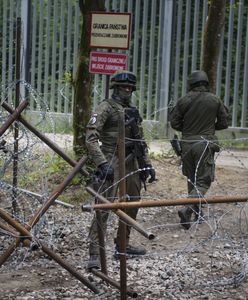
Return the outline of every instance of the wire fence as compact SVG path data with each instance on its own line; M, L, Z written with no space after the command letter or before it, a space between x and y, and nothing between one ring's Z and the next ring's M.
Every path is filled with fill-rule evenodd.
M187 76L192 70L200 68L204 28L209 7L207 0L184 1L160 0L145 0L141 1L123 0L105 0L106 11L117 12L128 12L132 13L131 47L127 52L129 59L129 69L136 73L138 78L138 87L134 95L134 100L145 120L161 121L162 127L166 126L168 119L168 107L171 100L175 101L187 91ZM79 41L82 22L78 1L58 0L51 1L37 0L28 1L4 0L0 3L0 11L2 15L2 35L0 41L1 52L0 57L2 69L0 81L1 87L1 97L4 98L5 89L9 90L8 95L9 100L13 99L15 95L11 88L16 79L15 72L15 35L16 19L19 15L22 20L22 80L29 83L47 102L51 112L62 114L71 119L73 96L73 87L71 83L76 73ZM231 127L247 128L247 100L248 40L247 36L248 28L247 18L248 10L247 4L244 0L238 1L231 0L227 2L226 19L218 66L217 85L216 92L230 109L232 116ZM93 102L94 106L105 97L106 76L97 74L94 79ZM30 97L30 110L37 111L37 104ZM23 87L23 99L27 96Z

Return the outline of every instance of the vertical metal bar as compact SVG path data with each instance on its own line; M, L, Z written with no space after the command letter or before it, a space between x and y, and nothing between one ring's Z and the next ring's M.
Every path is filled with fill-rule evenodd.
M103 230L102 217L100 210L96 211L97 226L97 230L99 243L99 249L101 264L101 270L103 273L107 275L107 269L106 256L105 245L105 241L104 234L102 228Z
M164 16L166 16L164 21L163 32L163 41L162 64L161 88L160 97L160 120L162 125L165 125L161 127L162 132L167 129L168 113L169 92L170 78L170 63L171 55L172 33L173 11L173 0L167 0L165 3L164 12Z
M220 50L218 62L217 71L216 88L216 95L219 97L221 97L221 87L222 77L223 59L224 41L224 27L222 30L221 42L220 46Z
M203 61L203 55L204 39L204 34L205 26L207 18L208 6L208 0L203 0L203 7L202 18L201 35L201 52L200 50L201 56L201 60L200 64L202 67Z
M244 74L243 79L244 77L243 84L243 89L242 102L242 106L241 123L241 127L247 127L247 107L248 89L248 83L247 85L248 79L248 17L247 15L246 33L246 40L245 53L244 70Z
M135 3L135 10L134 14L133 14L135 18L134 31L134 39L133 44L134 42L133 57L133 66L132 70L137 76L138 64L138 56L139 38L139 31L140 13L140 0L136 0ZM134 101L135 103L136 105L136 101Z
M109 94L110 80L110 75L105 75L105 99L108 99L109 98Z
M238 30L236 48L235 68L234 85L233 107L232 120L232 127L236 127L237 125L237 121L239 101L239 95L240 75L240 69L241 49L242 36L243 16L243 0L240 0L238 6L239 4L238 19Z
M125 124L124 111L120 111L119 115L119 132L118 147L119 169L119 181L120 179L119 188L119 201L122 201L121 202L126 200L126 191L125 168ZM120 229L120 275L121 295L121 299L124 300L126 299L127 287L127 281L126 258L126 225L123 221L119 223Z
M3 14L2 33L2 65L1 92L1 99L4 99L5 97L5 89L7 70L7 50L7 10L8 6L7 5L7 0L4 0L3 7Z
M13 165L13 186L12 203L12 207L15 214L16 212L17 207L17 203L16 201L17 195L16 190L18 182L18 152L19 144L18 140L19 134L19 126L18 122L14 122L14 144ZM21 41L21 19L19 16L16 21L16 81L15 102L15 106L16 110L19 105L20 101L20 63Z
M158 39L157 56L156 75L156 82L155 101L155 109L154 120L156 120L158 115L159 115L160 109L160 95L161 79L161 75L162 55L162 42L163 32L162 27L163 29L164 15L163 16L165 1L160 1L159 14L158 34Z
M193 32L193 38L192 53L191 70L191 71L196 70L197 62L198 39L197 38L198 34L198 30L199 14L199 0L195 0L194 5L194 15Z
M132 12L133 8L132 10L133 4L133 0L128 0L128 6L127 10L130 14L131 12L131 22L130 26L131 30L131 40L133 40L132 36L133 30L132 31L133 25L133 14ZM127 69L130 70L130 57L131 49L129 49L127 50L128 58L127 65Z
M65 22L64 18L65 14L65 5L64 0L61 0L60 6L61 4L60 17L60 28L59 37L60 41L59 54L59 61L58 80L58 102L56 112L62 112L61 92L62 86L63 68L64 50L64 27Z
M26 82L29 82L29 74L30 52L30 45L31 47L30 40L31 20L30 16L31 6L31 0L22 0L21 3L21 8L22 30L22 34L21 61L21 80L25 82L21 86L21 88L20 93L22 98L26 98L28 95L28 89L26 89Z
M55 95L55 90L56 76L56 72L57 52L57 32L58 12L58 5L57 0L54 0L53 3L53 26L52 53L52 60L51 65L52 63L51 86L51 94L50 111L53 112L55 111L55 101L54 103Z
M72 2L70 1L68 1L68 12L67 27L67 31L66 50L66 64L65 68L68 73L70 72L70 61L71 47L71 43L72 25ZM69 100L70 98L69 93L69 89L70 83L66 81L65 85L64 104L64 108L63 112L67 114L69 111Z
M94 91L93 106L93 110L95 109L98 103L98 99L99 95L98 96L99 84L99 74L95 74L94 79Z
M182 95L186 95L185 94L187 90L187 86L188 68L188 63L189 49L189 45L190 27L191 7L191 0L187 0L186 6L185 23L184 46L183 65L183 76L182 91Z
M100 75L102 79L102 87L101 91L102 89L102 94L101 98L103 99L107 96L106 85L107 87L106 81L107 77L104 75Z
M8 64L8 85L14 81L13 74L14 74L13 69L13 63L14 51L13 47L14 27L15 22L13 21L14 19L14 0L10 1L10 5L9 20L9 30L8 28L9 34L9 43L8 48L9 46ZM9 101L13 100L12 99L12 95L10 92L8 95Z
M234 0L230 0L229 9L229 16L228 31L228 35L227 42L228 40L227 49L226 68L225 87L225 99L224 101L226 106L229 107L230 101L230 83L231 73L232 57L232 53L233 33L233 27L234 21L233 23L234 17Z
M171 36L171 40L170 59L170 63L169 82L168 101L168 113L170 108L173 104L174 100L174 89L175 67L175 55L174 55L176 47L175 41L176 39L176 34L177 14L177 5L176 1L173 1L172 8L172 18L171 25L172 23Z
M43 37L44 11L44 0L40 0L40 6L39 10L40 14L39 19L39 30L38 49L38 77L37 82L38 80L37 89L38 93L42 93L42 79L43 67L44 65L42 60L43 48Z
M75 4L74 8L75 12L74 21L74 29L73 46L73 77L74 77L76 73L77 63L78 48L79 34L79 15L80 11L78 7L79 5L77 0L76 6Z
M110 1L111 7L110 11L112 12L116 12L116 0L112 0Z
M45 63L44 82L44 100L47 101L48 97L48 89L49 79L48 81L49 75L50 57L50 23L51 5L51 1L48 1L47 4L47 8L46 27L46 42L45 59Z
M127 12L131 13L131 20L130 24L131 32L131 40L133 40L132 33L133 35L133 29L132 31L133 25L133 0L128 0L127 8ZM127 69L130 70L130 58L131 54L130 54L131 52L133 47L131 45L127 51L128 58L127 59Z
M157 4L157 0L152 0L151 4L152 8L151 13L150 37L149 52L149 61L148 80L148 86L147 105L147 110L146 117L147 119L151 119L152 113L152 97L153 77L153 70L154 52L155 44L154 46L155 34L155 21Z
M143 10L143 14L142 33L142 37L141 56L141 63L140 70L141 68L140 77L140 92L139 107L139 111L142 118L144 114L144 108L145 88L145 83L146 63L146 49L147 29L147 22L148 4L148 0L144 0L143 5L144 3Z
M181 42L182 22L182 0L179 0L178 3L177 19L177 23L176 30L177 28L176 35L176 45L175 64L174 83L174 101L177 101L178 97L179 87L179 81L180 75L179 77L180 64L180 60Z
M31 61L31 85L34 89L35 87L35 83L36 65L36 38L37 20L37 0L34 0L33 4L33 8L32 25L32 42ZM35 108L34 98L32 96L30 99L30 109L32 110L36 109Z
M109 7L110 5L109 0L105 0L105 7L107 12L109 12L110 8Z
M124 13L122 12L124 12L124 8L125 2L124 0L120 0L120 12Z
M77 0L74 6L74 15L75 13L74 20L74 31L73 42L72 65L72 72L71 77L72 75L72 80L74 80L76 74L77 64L78 50L79 32L79 16L80 10L78 9L79 5L78 1ZM73 101L71 101L71 105L68 112L71 113L72 113L73 109ZM71 99L74 99L74 88L72 85L72 92Z

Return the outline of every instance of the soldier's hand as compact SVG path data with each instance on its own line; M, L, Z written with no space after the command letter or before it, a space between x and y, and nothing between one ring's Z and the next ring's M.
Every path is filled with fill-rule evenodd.
M105 163L103 164L98 167L99 171L99 176L101 180L106 180L113 181L114 179L114 171L111 165L107 163Z
M146 170L148 175L147 177L151 176L150 177L148 180L149 183L151 183L157 180L156 177L156 175L155 170L151 164L147 164L146 166L147 170Z

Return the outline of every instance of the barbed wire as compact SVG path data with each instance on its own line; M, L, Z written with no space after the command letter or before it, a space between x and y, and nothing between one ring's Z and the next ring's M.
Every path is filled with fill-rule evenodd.
M144 278L143 272L146 267L161 275L155 279L161 284L172 284L172 279L179 282L183 280L187 284L198 289L204 288L210 290L218 287L235 286L241 285L246 280L248 267L247 252L247 230L248 224L246 204L215 206L204 204L205 216L202 224L193 221L188 231L181 230L176 207L151 208L140 209L138 219L148 230L154 230L157 236L152 247L146 242L150 249L141 262L142 266L141 270L136 269L136 278ZM71 252L69 246L69 256L73 258L75 248L79 247L82 262L87 261L88 229L93 214L82 215L77 209L69 210L62 207L52 207L31 230L34 241L45 240L53 249L64 250L66 237L73 244ZM54 159L54 152L46 151L46 160L42 159L45 145L24 127L20 125L20 133L19 137L20 147L18 151L19 159L19 176L24 178L30 170L38 173L46 168ZM31 187L35 190L29 192L29 187L24 185L16 188L15 193L20 210L16 220L24 224L32 215L46 200L51 191L48 185L50 172L41 175L40 184ZM0 205L10 211L12 200L13 186L11 180L11 164L13 157L13 140L11 128L1 137L7 140L6 153L0 150L0 197L5 200ZM165 156L163 161L167 174L158 174L158 176L165 176L169 179L175 177L185 182L185 187L180 190L175 190L175 185L171 184L171 191L165 186L163 190L159 182L147 185L148 191L142 191L142 199L166 199L174 197L186 197L186 179L182 176L181 171L177 164L173 165ZM227 190L222 186L225 178L216 178L208 193L213 194L220 190L223 195L247 194L245 179L236 186ZM228 154L234 162L234 166L245 176L248 168L247 157L243 158L232 150L222 146L220 152L216 155L215 162L218 167L218 161L223 155ZM106 251L108 259L112 257L114 244L113 238L115 229L118 225L118 219L113 212L110 212L108 229L106 239ZM20 247L10 262L11 267L19 268L28 261L31 254L30 249ZM52 134L56 136L54 122L49 114L48 106L45 102L39 106L41 118L37 123L40 128L48 122L53 130ZM0 248L0 254L4 252L8 244L8 240L13 240L16 236L0 228L0 237L5 239ZM235 139L224 139L219 142L242 143L247 142L248 138L239 138ZM38 102L42 103L41 97L28 85L31 96ZM126 175L125 179L144 170L149 168L136 170ZM101 192L104 194L111 188L119 184L120 180ZM8 114L3 112L0 116L3 124ZM31 193L39 193L45 197L39 199ZM204 275L207 280L199 282L197 278ZM174 242L170 246L168 241L174 240L178 240L178 244ZM162 139L162 141L169 144L169 139ZM69 237L75 237L76 245ZM226 277L217 277L224 272ZM108 199L112 202L119 197ZM203 261L196 256L200 253ZM156 170L156 158L153 166ZM161 285L160 288L163 292L165 288ZM236 235L231 231L235 229ZM172 151L169 145L168 151ZM135 200L134 196L129 200ZM222 269L218 266L222 263ZM137 233L133 233L137 238ZM179 237L184 239L179 241ZM227 223L231 220L232 224ZM161 213L164 217L160 217Z

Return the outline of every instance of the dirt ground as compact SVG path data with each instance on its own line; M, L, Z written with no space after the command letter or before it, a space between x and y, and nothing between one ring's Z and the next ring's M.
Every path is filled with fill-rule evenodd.
M177 211L179 207L173 206L140 209L137 221L148 231L155 235L155 240L148 240L133 229L130 242L144 245L147 250L147 254L144 258L127 260L128 284L138 295L139 299L248 299L248 289L246 277L248 273L248 254L247 250L248 234L248 211L247 204L238 203L222 204L204 205L205 218L203 224L193 223L190 230L186 231L180 226ZM26 248L18 247L1 268L0 279L0 299L119 299L120 295L118 290L104 283L98 278L85 270L88 255L87 248L87 235L92 213L82 213L79 204L72 209L57 205L50 208L46 218L33 234L55 250L55 252L68 261L84 276L99 288L100 292L97 296L40 250L32 251ZM248 187L248 151L225 150L220 153L216 160L216 178L207 195L247 195ZM180 197L186 197L186 179L182 175L178 160L174 156L166 157L162 156L153 160L153 164L156 170L158 181L147 185L147 192L143 191L143 199L174 199ZM107 259L110 277L119 280L119 262L113 259L113 237L118 222L113 212L110 217L106 243ZM0 231L0 255L6 251L8 246L16 239ZM9 201L2 192L0 208L5 208L9 205Z

